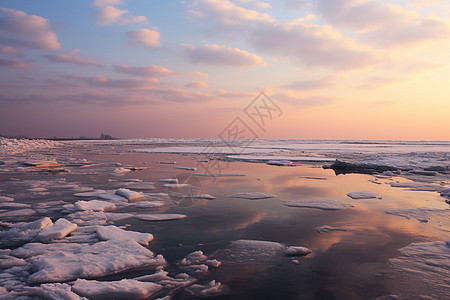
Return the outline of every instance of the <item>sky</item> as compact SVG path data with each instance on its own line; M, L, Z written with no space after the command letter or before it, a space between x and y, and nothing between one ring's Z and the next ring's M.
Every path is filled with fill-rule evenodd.
M259 138L438 140L450 140L450 2L446 0L281 0L277 1L229 0L158 1L154 0L1 0L0 5L0 135L23 135L31 137L98 137L102 132L118 137L216 138L231 130L246 130Z

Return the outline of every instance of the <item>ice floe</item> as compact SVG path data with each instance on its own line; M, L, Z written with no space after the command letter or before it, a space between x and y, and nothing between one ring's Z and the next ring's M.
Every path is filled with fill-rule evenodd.
M29 277L30 283L60 282L82 278L96 278L135 269L162 266L166 264L165 259L160 255L156 256L149 250L140 245L135 240L117 240L115 239L96 243L92 245L86 244L73 244L62 243L50 244L30 243L11 251L14 256L24 259L31 264L33 272Z
M450 288L450 284L448 280L450 273L450 245L443 241L413 243L400 249L399 248L400 256L389 260L394 270L399 272L402 280L399 280L400 286L395 286L401 299L448 299ZM433 296L429 298L423 297L425 290Z
M162 182L175 184L178 183L178 179L174 178L169 178L167 179L160 179L157 181Z
M26 160L26 161L19 162L25 166L42 167L40 168L53 167L59 167L63 165L61 164L60 164L55 160Z
M91 299L147 299L163 288L162 286L152 282L143 282L132 279L123 279L119 281L101 281L91 280L77 279L71 289L80 295Z
M61 145L61 143L49 140L37 139L20 139L8 138L0 137L0 154L12 154L24 152L33 150L37 150L49 148L53 148Z
M8 218L19 217L30 216L34 214L35 214L35 210L27 208L23 209L13 210L9 211L0 213L0 218Z
M194 167L188 167L176 166L172 168L177 169L192 171L196 171L198 169Z
M186 215L180 214L139 214L135 215L136 218L147 221L159 221L178 220L183 219L187 217Z
M10 202L0 202L0 209L4 209L19 208L27 208L31 207L31 205L22 203Z
M97 226L96 229L98 236L100 240L127 240L131 239L134 240L140 244L148 247L149 242L153 240L153 235L148 233L142 233L128 230L124 230L115 226L111 225L109 226Z
M10 202L14 201L14 198L6 196L0 196L0 202Z
M87 300L89 298L81 297L77 294L73 292L70 285L65 283L49 283L43 284L37 287L27 287L24 289L33 295L41 297L45 299L58 300Z
M312 252L313 251L308 248L299 246L290 246L285 250L285 254L288 256L304 256Z
M41 219L30 222L21 222L10 225L8 230L0 231L0 247L7 247L16 246L36 239L40 231L45 228L53 225L51 219L47 217Z
M123 197L129 200L130 201L138 201L144 198L146 196L142 193L138 192L123 188L122 188L115 191L115 194Z
M236 193L229 195L228 196L228 197L233 198L241 198L253 200L264 199L277 197L276 195L268 193L260 192L248 192L246 193Z
M246 176L246 174L236 173L195 173L193 174L197 176L214 177L231 177Z
M318 200L314 200L294 201L284 202L284 205L292 207L316 208L318 209L329 210L338 210L345 209L351 207L353 207L353 205L347 204L331 199L322 199Z
M362 191L360 192L351 192L347 194L347 196L353 199L374 199L372 198L382 199L382 197L372 192L368 192Z
M432 216L438 217L442 217L446 219L450 219L450 209L441 209L422 207L418 207L420 208L416 208L398 209L386 210L386 213L403 217L408 218L406 219L414 218L422 222L428 222Z
M155 187L152 183L144 182L132 182L134 183L127 184L127 188L135 189L140 190L151 190L155 189Z
M80 200L82 201L77 201L74 205L75 209L80 210L86 210L101 211L114 210L116 207L116 205L109 202L98 200L94 200L86 201Z
M59 239L63 238L69 234L77 228L77 225L72 223L64 218L60 218L52 225L48 226L41 231L40 231L38 235L38 239L43 242L48 242L52 240Z
M153 201L142 201L131 204L136 207L143 208L154 208L161 207L167 204L165 201L160 201L157 200Z
M332 231L350 231L350 229L337 227L327 226L329 225L322 225L324 226L316 227L315 226L315 230L320 233L324 233Z
M281 260L285 255L286 246L277 242L254 240L238 240L230 243L230 244L227 248L216 251L212 256L221 261L228 264L232 263L235 264L251 264L253 265L269 263L274 263Z

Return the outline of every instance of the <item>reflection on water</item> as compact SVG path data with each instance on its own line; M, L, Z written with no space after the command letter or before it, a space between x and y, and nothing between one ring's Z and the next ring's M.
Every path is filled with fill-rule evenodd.
M127 173L118 179L137 178L147 182L155 182L156 192L169 191L158 179L178 177L180 183L190 184L196 188L192 195L209 194L215 196L216 200L189 199L183 189L170 190L174 205L157 210L167 213L181 213L187 215L186 219L175 221L154 223L133 219L117 222L117 226L129 224L128 229L152 233L155 237L149 248L156 253L163 253L170 265L193 251L201 250L207 255L222 260L223 266L209 272L206 278L218 280L230 286L231 294L219 297L225 299L370 299L389 294L388 284L393 287L396 279L388 276L388 259L398 256L398 249L414 242L441 240L448 239L447 225L433 218L427 223L386 214L384 210L400 208L428 207L444 209L448 207L443 198L433 192L420 192L391 187L388 183L398 178L379 179L377 185L368 180L374 180L374 176L354 174L336 176L332 170L325 170L315 164L295 167L281 167L232 161L226 173L245 173L243 177L191 177L189 171L173 169L173 165L158 164L157 161L176 161L183 166L194 166L196 157L191 155L149 154L127 154L117 156L92 154L87 158L97 163L104 163L111 167L111 161L138 166L149 166L148 170ZM314 252L306 257L296 258L298 262L275 251L260 249L267 259L259 259L260 251L250 251L238 261L233 258L237 251L242 254L243 249L234 247L230 242L243 239L277 242L288 246L293 245L309 247ZM324 198L354 205L350 208L334 211L307 208L289 207L282 204L287 201L315 200ZM118 187L107 181L111 177L101 173L91 175L65 174L67 181L78 181L96 188L109 189ZM278 195L272 199L252 200L231 198L227 195L241 192L265 192ZM381 195L382 199L351 200L346 194L355 191L367 191ZM314 228L324 225L347 228L351 231L337 231L319 234ZM58 194L58 200L74 201L70 197ZM134 208L123 208L120 212L132 211ZM12 191L17 190L18 195L21 188L12 186ZM44 195L40 195L38 199L47 200Z

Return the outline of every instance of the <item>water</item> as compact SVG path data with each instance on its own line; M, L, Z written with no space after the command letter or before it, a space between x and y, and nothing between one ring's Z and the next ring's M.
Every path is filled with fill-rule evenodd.
M78 200L69 189L59 188L57 183L48 185L48 191L41 193L28 193L25 188L37 182L55 182L61 179L66 183L108 190L120 187L124 179L137 178L147 182L154 182L157 189L151 192L170 192L157 179L177 177L190 180L205 194L215 195L215 200L197 199L180 204L173 198L170 206L145 211L184 214L188 217L182 220L161 222L148 222L133 218L115 222L116 226L127 225L128 230L152 233L155 237L148 248L157 253L162 253L168 262L167 270L174 274L181 272L176 263L192 251L201 250L209 257L222 261L222 266L198 277L200 282L219 281L229 287L229 293L217 297L221 299L370 299L394 293L409 299L428 294L429 290L418 290L393 271L389 259L399 256L398 249L416 242L444 241L450 238L450 228L445 219L432 216L428 223L384 213L390 209L424 207L442 209L448 209L445 199L435 192L390 187L389 182L421 181L449 188L448 173L411 178L407 173L377 179L374 175L355 174L337 175L331 170L322 169L322 163L303 162L294 167L283 167L237 161L228 162L226 173L243 173L247 176L233 177L190 177L193 172L176 169L171 165L157 163L161 161L176 161L178 166L193 167L206 156L202 154L136 153L135 149L166 148L193 146L202 148L211 140L197 140L152 140L131 140L133 141L91 142L86 145L79 142L69 142L61 149L38 151L35 156L55 157L60 162L78 161L83 158L93 163L92 167L65 167L71 172L50 174L28 168L21 169L13 166L3 166L0 184L1 194L15 197L17 202L28 203L34 206L39 203L57 200L72 202ZM283 141L258 141L251 147L264 150L260 155L340 157L359 161L381 157L386 161L409 165L422 159L423 165L448 165L450 142L399 142ZM290 258L281 253L271 253L267 250L252 251L233 246L232 242L238 240L255 240L307 247L313 252L305 257ZM355 206L342 210L326 210L285 206L285 202L330 199ZM257 200L231 198L227 195L242 192L264 192L278 195L274 198ZM346 194L355 191L367 191L381 195L382 199L351 200ZM122 177L110 174L118 164L125 166L149 167L149 169L125 173ZM54 220L65 214L57 211L38 211L32 219L48 215ZM350 229L319 234L314 228L325 225ZM103 278L108 280L134 277L147 272L135 271ZM116 212L144 213L142 209L124 207ZM449 285L443 284L437 294L446 295ZM431 276L425 272L414 276ZM175 299L184 297L180 293ZM249 150L248 155L256 155Z

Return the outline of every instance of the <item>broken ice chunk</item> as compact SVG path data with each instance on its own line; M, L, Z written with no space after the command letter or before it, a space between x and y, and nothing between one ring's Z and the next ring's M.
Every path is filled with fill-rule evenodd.
M111 225L112 226L97 226L96 228L98 236L101 240L127 240L131 239L134 240L140 244L148 247L149 242L153 240L153 235L148 233L143 233L132 231L127 231L119 228L115 226Z
M68 235L69 234L77 228L77 225L72 223L64 218L60 218L52 225L54 226L49 226L42 230L38 235L39 240L43 242L48 242L55 239L61 239Z
M74 207L79 210L88 210L99 211L112 210L116 208L116 205L113 204L109 202L99 200L83 201L82 200L75 203L74 202Z
M269 193L257 192L250 192L246 193L237 193L229 195L228 196L228 197L235 198L241 198L253 200L265 199L270 198L276 197L278 196Z
M0 214L0 218L7 218L18 217L29 216L35 214L35 211L27 208L28 209L22 209L9 211L1 213Z
M381 197L376 194L371 192L366 192L362 191L360 192L351 192L347 194L347 196L353 199L370 199L375 198L382 199L382 197Z
M143 282L132 279L123 279L119 281L101 281L91 280L77 279L73 285L72 290L81 295L91 299L147 299L163 288L161 285L151 282Z
M316 227L315 229L317 232L322 233L333 231L350 231L350 229L344 228L333 227L326 225L322 225L324 226Z
M337 210L344 209L349 207L353 207L353 205L342 203L335 200L327 199L323 199L321 200L315 200L295 201L285 202L284 205L292 207L297 207L314 208L328 210Z
M130 201L137 201L144 198L145 197L143 193L138 192L123 188L116 190L115 194L120 196L124 197Z
M134 216L136 217L136 218L147 221L161 221L174 220L178 220L186 218L188 216L181 214L139 214Z
M304 256L312 252L311 250L305 247L295 246L290 246L285 250L285 254L288 256Z
M59 300L59 299L70 300L88 300L87 298L81 297L73 292L72 293L71 286L65 283L50 283L46 284L43 284L37 287L25 287L25 289L33 295L42 297L46 299Z

